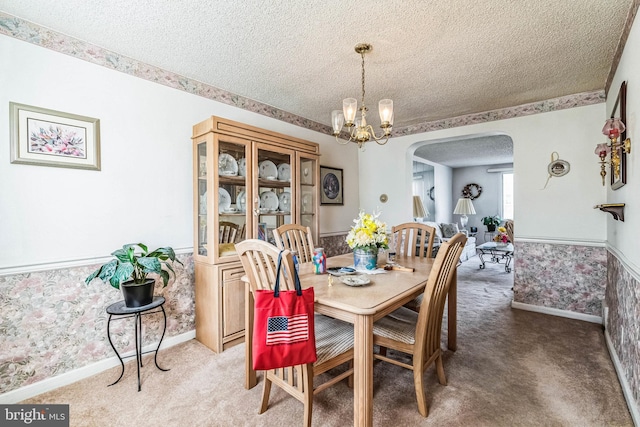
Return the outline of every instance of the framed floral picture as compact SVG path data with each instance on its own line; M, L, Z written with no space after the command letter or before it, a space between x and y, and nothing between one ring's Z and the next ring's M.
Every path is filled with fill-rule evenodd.
M11 163L94 170L100 170L100 152L99 119L11 102L10 107L11 145Z
M334 168L325 166L320 166L321 199L321 205L343 205L343 169Z

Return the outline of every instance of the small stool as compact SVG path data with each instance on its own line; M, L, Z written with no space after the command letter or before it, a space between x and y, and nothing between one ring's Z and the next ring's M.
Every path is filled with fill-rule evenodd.
M121 357L113 343L110 334L110 326L113 316L120 316L112 320L119 320L131 317L135 317L135 338L137 366L138 386L138 391L141 391L140 372L140 367L142 367L142 355L148 353L155 351L154 361L157 368L162 371L167 371L170 369L164 369L159 366L157 360L157 353L159 349L166 330L166 314L163 305L165 302L165 298L161 296L154 296L153 301L149 304L139 307L126 307L124 300L119 301L108 306L106 311L109 315L107 327L107 337L122 366L122 371L119 378L113 383L108 386L118 383L123 376L124 372L124 364L123 359L135 356L134 355ZM142 352L142 338L141 323L142 325L141 315L162 312L164 317L164 323L162 335L156 349L144 352ZM150 311L158 307L160 307L160 310Z

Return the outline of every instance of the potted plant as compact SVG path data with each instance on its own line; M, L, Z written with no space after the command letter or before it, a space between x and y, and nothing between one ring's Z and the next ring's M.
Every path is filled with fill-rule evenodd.
M176 274L168 261L182 263L176 259L174 250L170 247L162 247L148 253L148 247L142 243L122 245L124 246L110 254L116 258L100 267L84 280L88 285L96 276L105 282L109 282L114 288L119 289L121 284L126 307L138 307L150 304L153 300L153 294L156 280L147 276L153 273L160 275L163 282L163 287L167 286L171 273ZM136 253L137 247L141 250Z
M481 219L482 223L487 226L487 231L491 232L495 231L496 227L500 225L501 221L501 218L497 215L493 215L495 216L486 216L482 218Z

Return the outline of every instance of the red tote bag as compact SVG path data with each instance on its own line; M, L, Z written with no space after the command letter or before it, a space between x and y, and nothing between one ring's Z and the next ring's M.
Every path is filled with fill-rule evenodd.
M293 270L295 286L295 290L279 290L282 259L282 253L279 254L274 290L259 290L255 291L253 346L253 370L266 370L315 362L317 358L314 328L314 287L302 290L297 272Z

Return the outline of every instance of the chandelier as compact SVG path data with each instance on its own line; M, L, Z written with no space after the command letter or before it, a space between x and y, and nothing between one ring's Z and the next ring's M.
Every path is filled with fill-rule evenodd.
M355 51L362 56L362 99L360 108L357 107L357 100L354 98L347 98L343 100L343 110L334 110L332 113L332 120L333 132L336 138L337 142L344 145L354 141L361 150L364 144L371 139L375 140L379 145L383 145L387 143L390 136L393 124L393 101L389 99L383 99L379 101L379 112L383 134L377 137L372 126L367 124L366 117L367 108L364 101L365 93L365 54L372 50L372 45L364 43L360 43L355 46ZM349 139L344 141L338 138L344 126L349 134ZM358 108L360 111L360 117L356 118Z

